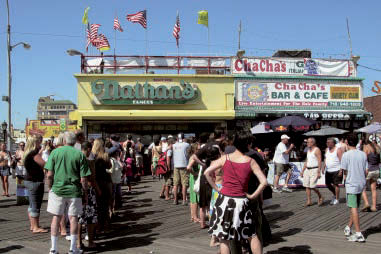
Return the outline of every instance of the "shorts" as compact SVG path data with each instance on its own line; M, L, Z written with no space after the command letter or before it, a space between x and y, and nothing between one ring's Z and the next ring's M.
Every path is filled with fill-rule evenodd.
M340 169L339 171L331 172L326 172L325 175L325 181L326 185L332 184L334 185L338 185L343 183L343 174L340 176L339 177Z
M275 168L276 174L277 176L281 176L284 173L291 173L292 169L292 167L288 164L275 163Z
M176 186L180 184L180 182L183 187L188 187L189 183L189 172L185 169L187 168L175 168L174 171L174 186Z
M350 208L360 208L361 198L361 193L359 194L353 194L347 193L347 206Z
M367 176L366 179L367 180L377 181L380 176L380 174L379 170L375 170L377 171L369 171Z
M136 158L136 167L143 167L143 156L141 155L136 155L135 160Z
M10 176L11 172L10 173L10 168L8 167L0 166L0 175L3 176Z
M66 198L57 196L51 189L49 193L47 212L51 213L51 214L60 216L64 214L65 208L68 207L68 215L71 216L78 216L82 214L82 198Z
M319 168L313 168L311 169L305 169L303 177L303 186L307 188L316 188L317 183L318 179L317 177Z

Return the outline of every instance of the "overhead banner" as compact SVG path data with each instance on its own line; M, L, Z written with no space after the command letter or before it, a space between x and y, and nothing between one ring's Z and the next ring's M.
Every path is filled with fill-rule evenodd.
M297 83L271 82L266 83L251 81L236 81L236 108L256 108L260 109L273 108L281 109L281 107L294 107L295 109L308 107L310 109L331 109L335 108L342 109L362 109L362 98L361 85L359 84L350 85L310 83L302 82Z
M331 60L321 59L299 58L240 58L233 57L231 61L231 74L259 75L298 76L320 76L343 77L355 77L356 75L353 62L348 60Z

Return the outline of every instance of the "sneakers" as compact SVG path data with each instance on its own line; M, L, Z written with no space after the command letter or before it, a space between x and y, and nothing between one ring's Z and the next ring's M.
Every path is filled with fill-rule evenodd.
M283 186L282 191L285 192L291 193L293 190L289 189L287 186Z
M282 190L278 188L272 187L273 192L276 193L281 193L282 191Z
M84 253L82 249L77 249L75 250L71 250L67 253L70 254L83 254Z
M49 254L59 254L58 251L54 250L50 250Z
M67 234L65 238L67 241L71 241L71 237L70 234L68 236Z
M353 242L365 242L365 238L362 233L357 233L353 234L347 238L348 241Z
M339 204L339 200L335 199L331 201L331 205L335 205Z
M352 232L351 233L351 228L347 225L344 229L344 234L347 238L348 237L350 236Z

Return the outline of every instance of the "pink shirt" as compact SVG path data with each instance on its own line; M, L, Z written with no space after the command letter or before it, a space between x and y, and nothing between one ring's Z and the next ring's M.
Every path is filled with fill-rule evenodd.
M243 163L232 162L227 158L224 165L222 169L223 173L223 186L221 192L223 195L235 197L240 197L244 196L248 191L248 184L250 177L252 173L251 165L251 159L247 162Z

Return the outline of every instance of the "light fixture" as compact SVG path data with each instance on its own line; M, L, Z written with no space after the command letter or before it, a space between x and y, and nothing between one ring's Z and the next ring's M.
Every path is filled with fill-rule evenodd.
M82 52L79 51L74 49L69 49L66 51L69 56L83 55Z
M238 59L240 59L244 56L245 52L245 50L241 50L241 49L237 51L236 55Z
M16 45L12 45L10 46L10 50L11 50L19 45L23 45L24 49L25 49L29 50L31 47L31 45L25 42L20 42L18 43L14 44Z
M360 56L351 56L351 58L355 65L357 65L358 60L359 62Z
M1 125L3 131L6 131L8 126L7 122L4 121Z

